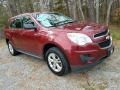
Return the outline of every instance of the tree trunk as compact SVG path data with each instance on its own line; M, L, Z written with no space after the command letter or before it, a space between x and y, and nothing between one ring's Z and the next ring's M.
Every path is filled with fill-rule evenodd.
M69 9L69 5L68 1L70 0L64 0L64 1L66 4L67 15L69 15L70 14Z
M95 17L94 4L94 0L87 0L88 9L89 17L91 21L95 21Z
M51 11L52 13L53 9L53 0L49 0L49 11Z
M114 1L112 0L110 0L108 7L106 20L106 25L108 25L109 24L110 14L111 7Z
M22 13L21 3L20 0L16 0L17 2L18 12L19 14Z
M99 23L99 0L96 0L96 23Z
M12 12L12 16L14 16L18 14L16 7L15 0L8 0L8 4L10 8L11 14Z
M85 18L82 8L81 0L79 0L78 5L78 7L82 17L82 20L85 20Z
M76 21L77 19L77 15L76 4L76 0L73 0L73 17Z

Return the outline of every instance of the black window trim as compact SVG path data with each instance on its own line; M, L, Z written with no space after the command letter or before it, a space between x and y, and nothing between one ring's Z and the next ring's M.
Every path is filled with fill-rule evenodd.
M34 23L36 27L36 29L38 27L37 23L32 19L30 15L23 15L22 17L29 17ZM22 28L25 29L23 26L23 22L22 22ZM30 30L30 29L26 29L26 30ZM32 29L31 30L32 30Z
M29 17L35 24L37 29L38 25L33 19L32 19L30 15L22 15L18 16L14 18L9 21L9 28L12 29L25 29L23 27L23 23L21 28L16 28L10 27L11 23L15 21L17 19L25 17Z

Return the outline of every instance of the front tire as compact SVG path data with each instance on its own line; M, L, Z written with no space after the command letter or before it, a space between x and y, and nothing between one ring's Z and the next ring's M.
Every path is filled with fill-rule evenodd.
M67 74L69 71L68 65L69 66L67 61L64 55L58 48L54 47L51 48L47 50L49 51L46 52L45 59L47 60L47 64L50 70L55 74L59 76L61 76Z
M10 52L10 54L14 56L18 54L18 52L16 51L11 43L12 42L8 42L7 44L9 52Z

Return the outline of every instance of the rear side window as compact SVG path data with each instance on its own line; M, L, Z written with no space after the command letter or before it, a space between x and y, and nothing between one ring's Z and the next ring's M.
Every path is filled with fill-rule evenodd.
M22 24L21 19L16 19L15 22L15 27L18 28L22 28Z
M11 21L10 26L12 28L22 28L22 18L16 18L15 20Z

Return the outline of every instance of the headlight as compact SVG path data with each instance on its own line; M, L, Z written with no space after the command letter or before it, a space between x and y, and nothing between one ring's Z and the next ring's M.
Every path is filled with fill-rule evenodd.
M87 36L87 35L79 33L67 33L68 38L73 42L79 45L84 45L88 43L92 43L92 39L91 41L90 37Z

